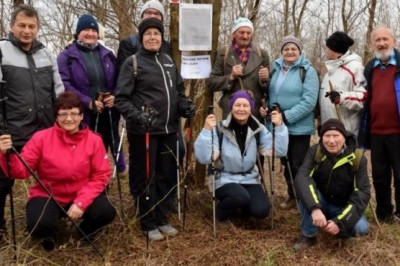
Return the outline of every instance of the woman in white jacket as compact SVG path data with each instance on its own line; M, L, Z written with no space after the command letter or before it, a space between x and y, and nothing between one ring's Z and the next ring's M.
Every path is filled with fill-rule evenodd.
M321 113L321 124L331 118L335 118L341 120L345 126L347 132L357 137L359 128L360 115L360 111L363 107L364 102L367 96L365 87L366 81L363 73L364 69L361 57L348 49L355 42L344 32L337 31L326 39L326 46L325 53L328 60L325 62L327 71L322 82L319 97L319 101Z
M266 217L269 213L270 209L270 204L268 198L261 185L258 169L256 165L257 159L257 151L266 156L272 156L272 135L251 113L255 105L254 100L249 92L241 90L232 95L229 104L231 111L226 119L217 124L215 116L212 114L208 115L205 121L204 127L198 136L194 144L196 159L203 164L209 164L213 161L216 161L215 166L218 170L216 174L216 196L219 201L217 209L217 216L220 221L227 219L240 209L244 215L261 219ZM276 110L271 113L271 119L275 126L275 156L285 156L287 151L288 143L288 132L286 127L283 123L281 114Z

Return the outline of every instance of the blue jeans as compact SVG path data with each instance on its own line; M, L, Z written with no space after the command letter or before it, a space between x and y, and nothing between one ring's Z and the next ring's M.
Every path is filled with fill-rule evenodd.
M312 216L300 201L301 225L301 229L303 236L312 237L316 236L318 231L318 227L314 226L312 222ZM342 238L346 238L354 236L357 234L360 235L366 235L368 232L368 222L365 216L363 214L358 222L354 226L350 231L340 231L338 235ZM318 190L318 197L320 202L322 206L322 211L326 217L327 220L331 219L342 213L344 207L339 207L327 202Z

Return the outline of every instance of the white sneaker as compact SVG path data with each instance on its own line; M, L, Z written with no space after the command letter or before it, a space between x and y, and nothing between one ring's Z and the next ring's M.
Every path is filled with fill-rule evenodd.
M143 231L143 234L144 236L149 238L149 240L154 241L160 241L164 239L164 236L160 233L159 229L155 228L157 229L155 229L148 231Z
M171 226L173 225L169 224L165 224L167 225L158 226L158 229L164 234L168 236L174 236L178 234L178 230Z

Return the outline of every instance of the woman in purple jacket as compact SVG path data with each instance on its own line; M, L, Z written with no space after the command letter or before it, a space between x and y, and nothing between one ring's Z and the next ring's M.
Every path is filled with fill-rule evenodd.
M110 147L112 154L116 156L119 141L118 128L119 114L114 107L114 94L116 86L116 58L112 51L103 46L98 42L99 34L99 27L97 22L93 16L84 13L79 19L77 23L76 32L74 36L75 41L63 50L58 57L58 61L59 71L66 90L75 92L79 95L85 107L84 120L89 126L93 130L101 134L106 148ZM124 172L126 167L123 153L121 153L117 165L118 172Z

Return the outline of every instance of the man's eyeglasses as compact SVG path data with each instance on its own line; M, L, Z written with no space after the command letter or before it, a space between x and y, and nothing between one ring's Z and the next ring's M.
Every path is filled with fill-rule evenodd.
M63 119L67 119L68 115L69 116L73 119L76 119L80 117L81 115L81 113L71 112L73 113L58 113L57 116L58 118Z

